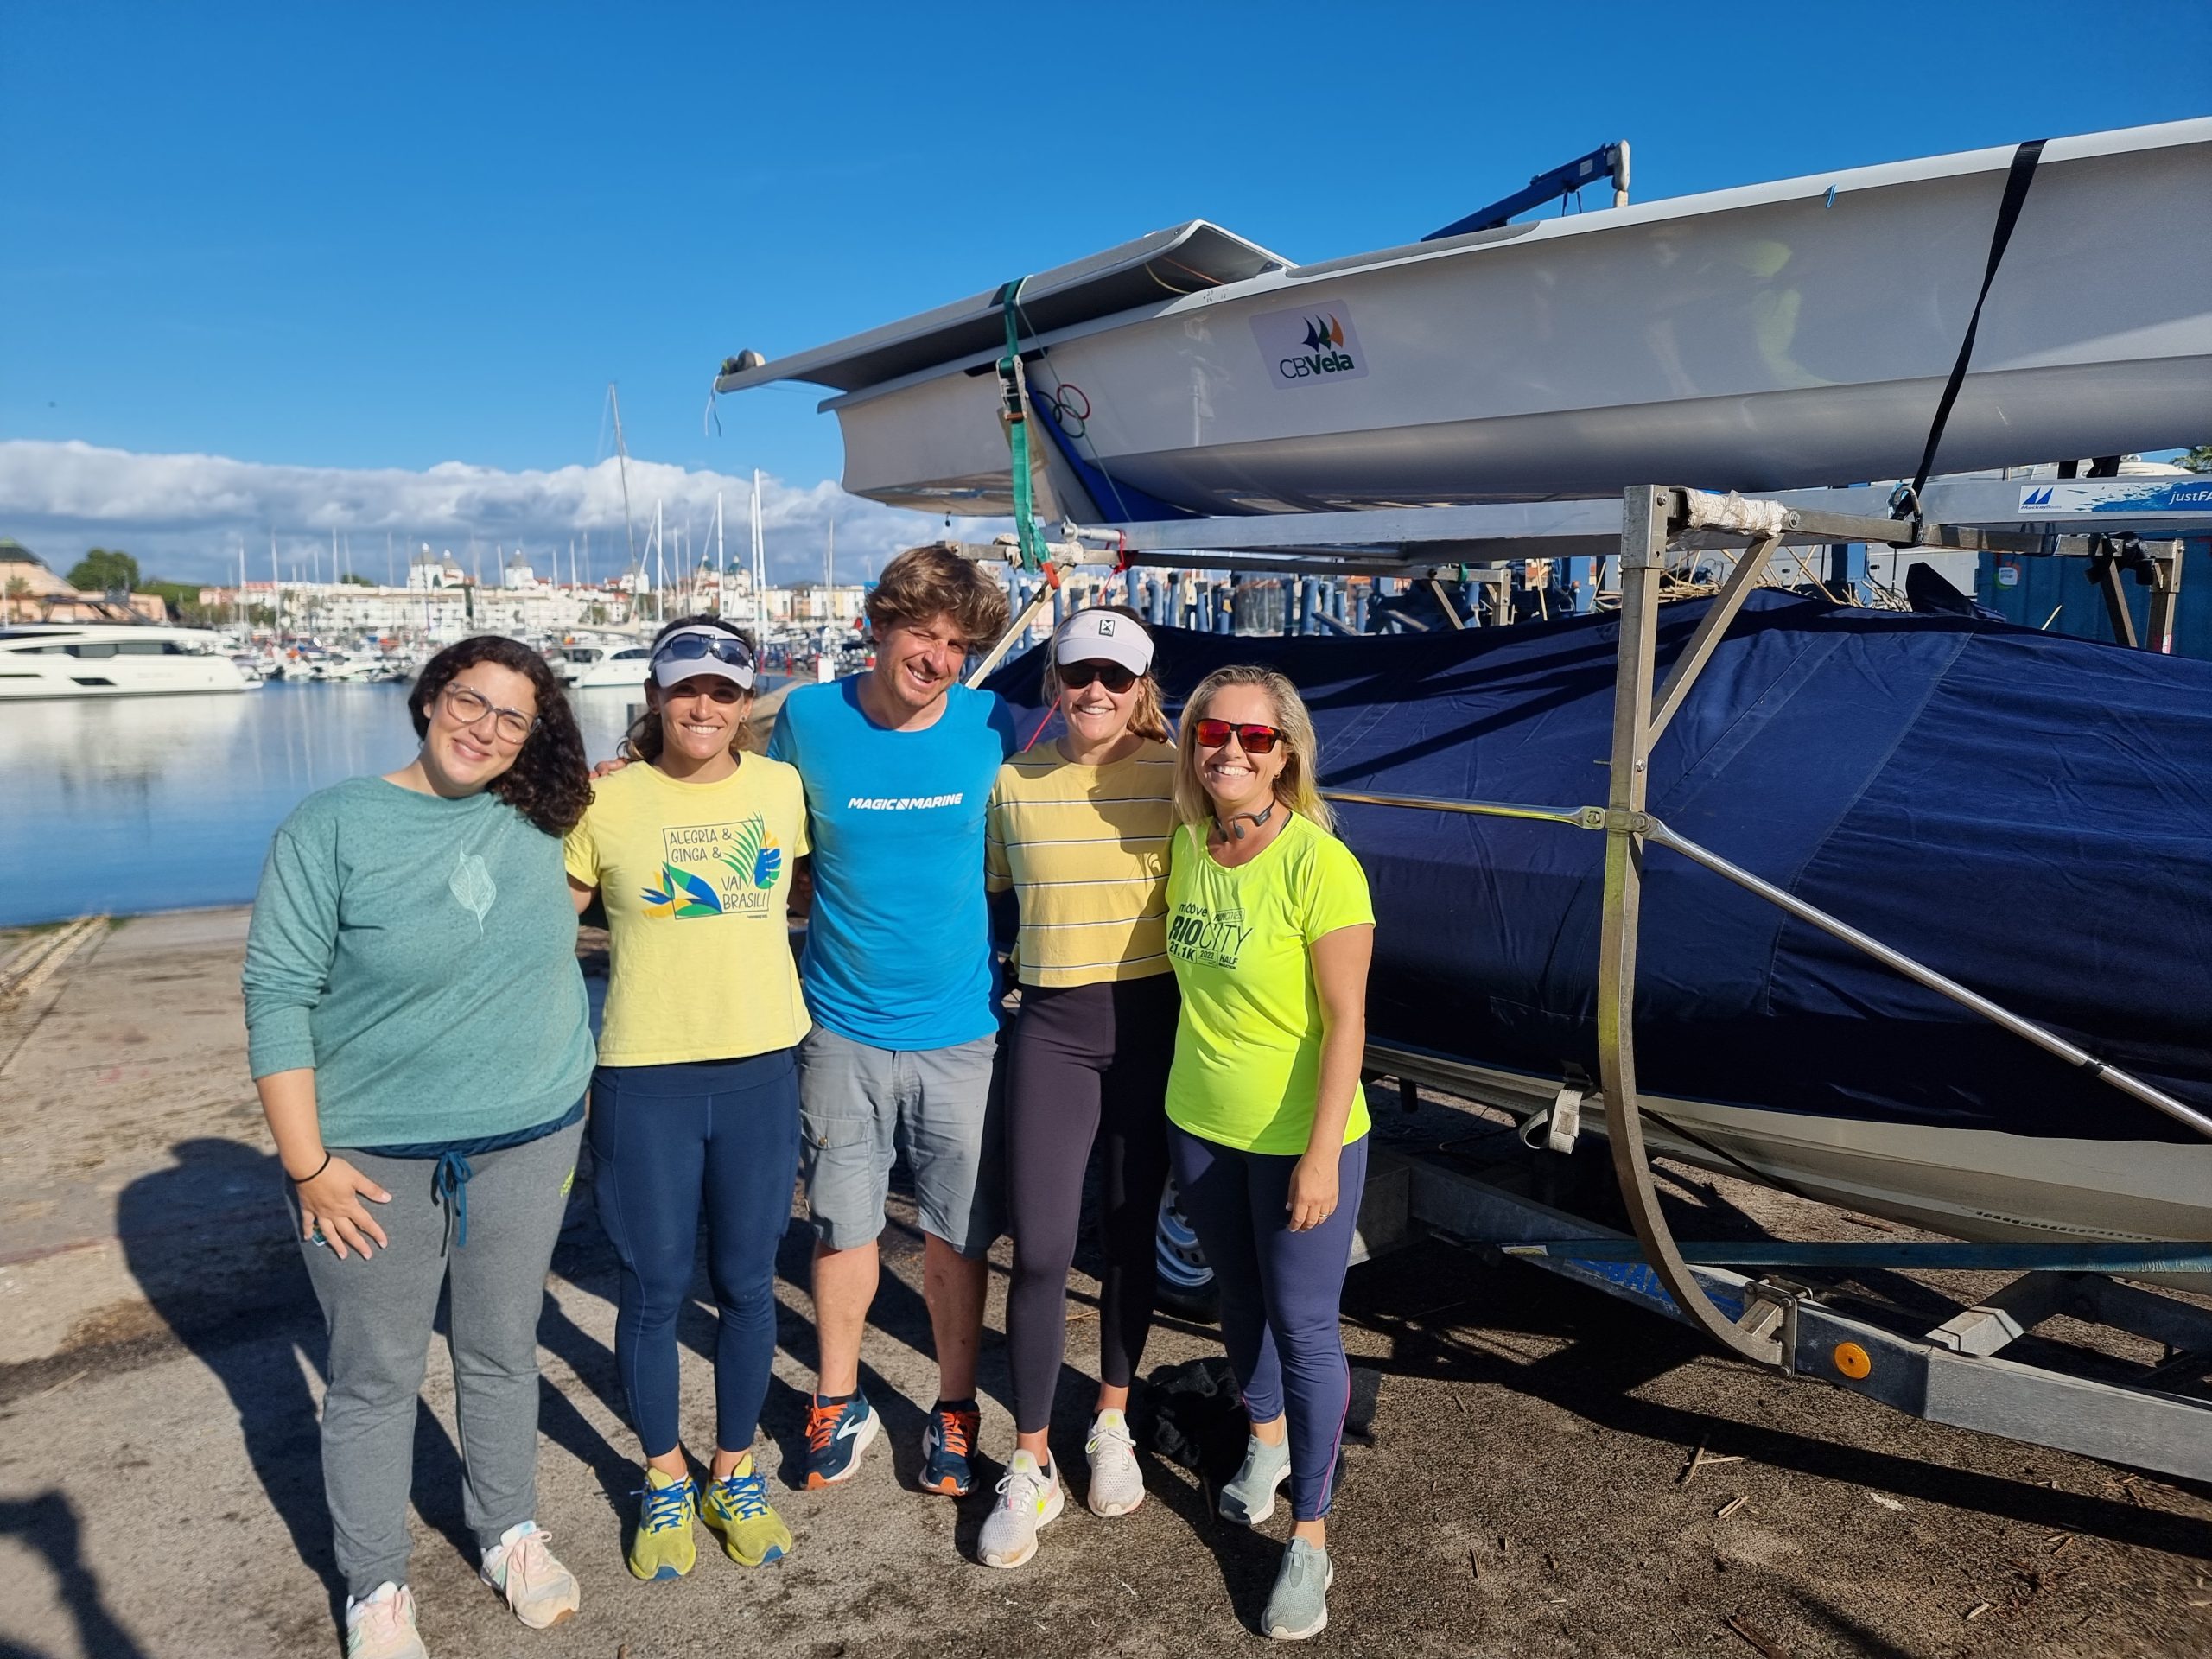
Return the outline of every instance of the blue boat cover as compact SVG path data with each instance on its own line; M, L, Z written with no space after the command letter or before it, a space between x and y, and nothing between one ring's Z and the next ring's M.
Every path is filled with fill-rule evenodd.
M1678 832L2197 1107L2212 1111L2212 666L1967 617L1872 612L1761 592L1733 625L1653 757L1649 809ZM1640 1084L1650 1093L1814 1114L2044 1136L2190 1141L2189 1129L1677 855L1647 851L1636 1026ZM1370 806L1344 806L1339 830L1370 874L1378 920L1369 1010L1371 1035L1495 1066L1556 1077L1571 1063L1596 1076L1596 995L1604 836L1567 826ZM1271 664L1300 686L1317 722L1325 785L1567 808L1605 802L1618 621L1601 616L1505 629L1369 639L1250 638L1159 629L1158 672L1173 698L1230 661ZM1039 648L1004 666L992 681L1046 741ZM1686 601L1661 612L1662 664L1686 644L1705 604Z

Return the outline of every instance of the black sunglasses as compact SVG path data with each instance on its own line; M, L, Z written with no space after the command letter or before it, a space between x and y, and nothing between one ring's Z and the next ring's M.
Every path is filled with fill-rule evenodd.
M1135 683L1138 676L1126 666L1110 662L1084 661L1057 665L1055 671L1061 686L1071 689L1085 689L1096 682L1103 683L1109 691L1117 695L1127 692Z
M674 635L654 650L652 662L698 659L710 657L731 665L751 669L754 660L742 640L734 636L694 632Z

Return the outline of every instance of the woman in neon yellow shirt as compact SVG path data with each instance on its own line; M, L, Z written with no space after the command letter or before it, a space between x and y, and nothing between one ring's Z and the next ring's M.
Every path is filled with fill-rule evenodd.
M598 1209L621 1265L615 1340L618 1369L647 1466L627 1564L639 1579L677 1579L693 1567L695 1511L740 1564L754 1567L787 1554L792 1537L771 1505L751 1452L775 1347L774 1259L789 1218L800 1137L795 1046L810 1027L789 946L786 910L794 861L810 849L797 771L759 753L741 753L756 677L752 652L734 626L714 616L690 616L668 624L655 639L644 688L647 708L626 743L636 763L597 780L589 810L567 838L567 875L580 912L598 892L609 917L611 972L589 1124ZM678 1431L677 1316L688 1301L703 1212L719 1325L715 1352L716 1445L703 1486L696 1485Z
M1269 1637L1300 1640L1326 1625L1326 1529L1350 1385L1338 1313L1366 1166L1369 1117L1359 1079L1374 921L1364 872L1339 840L1315 785L1319 759L1312 721L1294 686L1274 670L1236 666L1216 671L1192 692L1179 723L1166 944L1182 999L1167 1103L1171 1158L1181 1202L1219 1282L1224 1338L1252 1424L1244 1464L1218 1500L1224 1516L1256 1526L1273 1514L1278 1488L1289 1481L1294 1526L1262 1625Z

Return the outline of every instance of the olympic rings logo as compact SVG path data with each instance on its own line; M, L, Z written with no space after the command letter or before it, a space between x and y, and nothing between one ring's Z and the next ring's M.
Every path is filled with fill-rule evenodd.
M1085 435L1092 409L1090 400L1081 389L1071 383L1061 382L1047 400L1047 405L1057 425L1071 439L1080 439Z

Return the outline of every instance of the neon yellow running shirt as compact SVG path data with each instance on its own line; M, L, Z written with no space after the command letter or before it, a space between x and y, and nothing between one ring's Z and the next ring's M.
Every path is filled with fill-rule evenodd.
M1192 1135L1238 1149L1294 1156L1306 1151L1316 1107L1323 1024L1310 946L1332 931L1374 921L1367 880L1355 856L1341 842L1306 818L1293 816L1272 843L1248 865L1227 869L1207 855L1197 829L1181 824L1173 835L1167 893L1169 953L1182 1002L1166 1106L1170 1121ZM1344 1143L1367 1134L1370 1122L1363 1094L1357 1085Z

